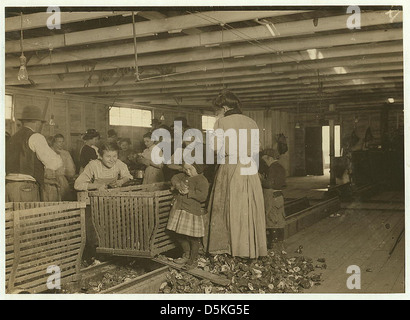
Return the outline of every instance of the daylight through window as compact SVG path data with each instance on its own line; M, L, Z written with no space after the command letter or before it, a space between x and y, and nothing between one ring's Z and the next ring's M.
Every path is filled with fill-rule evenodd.
M110 125L115 126L124 126L145 127L151 127L151 121L152 115L150 110L146 110L129 108L111 107L109 115L110 121Z

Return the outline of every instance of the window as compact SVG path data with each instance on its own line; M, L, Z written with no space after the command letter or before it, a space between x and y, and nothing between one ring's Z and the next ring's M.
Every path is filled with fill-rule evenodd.
M214 125L216 121L216 117L214 116L207 116L203 115L202 118L202 129L203 131L212 130L214 129Z
M152 116L150 110L147 110L128 108L112 107L109 113L110 125L115 126L124 126L147 127L151 127L151 120Z
M13 111L13 96L11 95L5 95L5 119L10 120L14 120Z

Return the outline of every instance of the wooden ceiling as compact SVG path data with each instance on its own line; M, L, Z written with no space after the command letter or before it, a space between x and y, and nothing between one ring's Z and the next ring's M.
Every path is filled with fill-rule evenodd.
M44 8L28 11L17 8L6 8L6 41L5 45L6 85L89 96L106 99L108 104L114 101L156 106L209 109L215 96L224 87L238 94L246 108L275 108L293 111L302 108L316 112L326 110L331 103L341 110L378 108L384 105L388 98L395 98L395 106L403 106L403 48L402 11L398 8L371 7L361 8L361 30L347 29L347 20L351 15L346 13L346 7L323 7L305 8L291 7L287 10L270 7L262 10L232 11L209 11L209 8L185 10L178 8L163 8L154 11L134 9L134 23L131 9L120 11L70 11L62 7L61 29L49 30L45 24L49 15ZM28 61L27 66L30 81L18 81L17 76L19 66L21 25L23 30L23 49ZM134 43L133 24L135 28L135 48Z

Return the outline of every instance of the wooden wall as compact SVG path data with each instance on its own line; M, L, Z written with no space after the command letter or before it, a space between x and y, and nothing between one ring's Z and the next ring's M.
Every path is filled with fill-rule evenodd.
M281 156L280 162L286 170L288 176L292 174L292 160L294 157L294 144L292 143L294 140L294 132L293 128L294 124L294 116L291 114L286 112L271 110L263 110L253 111L245 110L244 114L255 120L260 130L260 138L262 149L271 148L277 148L276 138L278 134L283 133L287 139L289 148L288 152Z
M387 109L388 113L381 111L363 111L355 113L351 112L342 112L335 118L335 125L341 125L341 141L345 137L350 136L354 130L359 139L364 139L366 131L370 126L370 128L376 144L381 143L383 130L391 134L396 129L402 134L404 130L404 114L402 110L395 109L391 110ZM294 129L294 136L293 147L295 151L292 159L293 165L290 175L301 176L305 175L305 128L327 125L328 121L319 121L316 115L310 114L301 114L293 117L294 121L299 121L301 125L300 129ZM385 128L383 129L383 123L385 124ZM294 128L295 123L291 126Z
M21 113L23 107L30 104L40 106L43 110L47 109L46 118L49 121L53 115L55 125L51 126L49 122L45 124L42 133L46 136L62 133L65 137L67 149L76 157L82 145L81 134L89 128L96 128L105 140L108 129L115 129L120 137L126 137L131 139L134 149L142 150L144 146L142 136L151 129L149 128L120 126L110 126L108 117L109 103L101 100L75 95L55 94L43 91L26 89L6 88L6 94L12 94L16 119ZM293 174L295 165L294 130L294 115L285 112L270 110L261 110L253 111L245 110L244 114L254 119L260 128L260 138L262 148L276 148L276 136L282 132L287 138L289 148L288 152L281 157L280 161L289 175ZM202 125L201 113L192 111L164 109L145 107L153 112L153 116L157 119L164 117L162 122L170 126L173 122L174 118L178 116L186 116L189 126L201 129ZM9 121L6 128L12 135L16 128ZM118 106L126 106L123 104L114 104Z
M107 132L110 128L115 129L120 137L126 137L130 138L135 149L143 149L142 137L144 133L148 132L150 128L120 126L110 126L108 117L109 111L109 103L102 100L75 95L55 94L45 91L27 89L11 88L6 88L6 94L13 95L13 101L15 118L18 119L24 106L31 105L39 106L43 110L47 110L46 115L47 122L43 127L43 135L47 136L59 133L65 136L67 150L71 152L75 158L83 144L81 136L87 129L93 128L99 131L104 140L107 136ZM115 106L131 107L148 109L152 111L152 116L158 119L163 115L165 119L164 123L170 125L175 117L180 116L186 116L190 126L201 128L201 113L190 111L182 111L174 112L168 109L164 110L156 108L155 110L151 107L128 105L115 103ZM18 121L14 123L10 121L6 121L6 130L11 134L15 133L19 125ZM50 125L50 119L53 117L55 125Z

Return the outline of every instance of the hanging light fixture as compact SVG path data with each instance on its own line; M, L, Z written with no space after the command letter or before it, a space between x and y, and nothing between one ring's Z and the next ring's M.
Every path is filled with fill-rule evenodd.
M27 69L27 60L25 56L24 57L23 46L23 14L21 11L21 35L20 39L21 55L19 59L20 59L20 66L18 74L18 80L20 81L27 80L29 79Z

